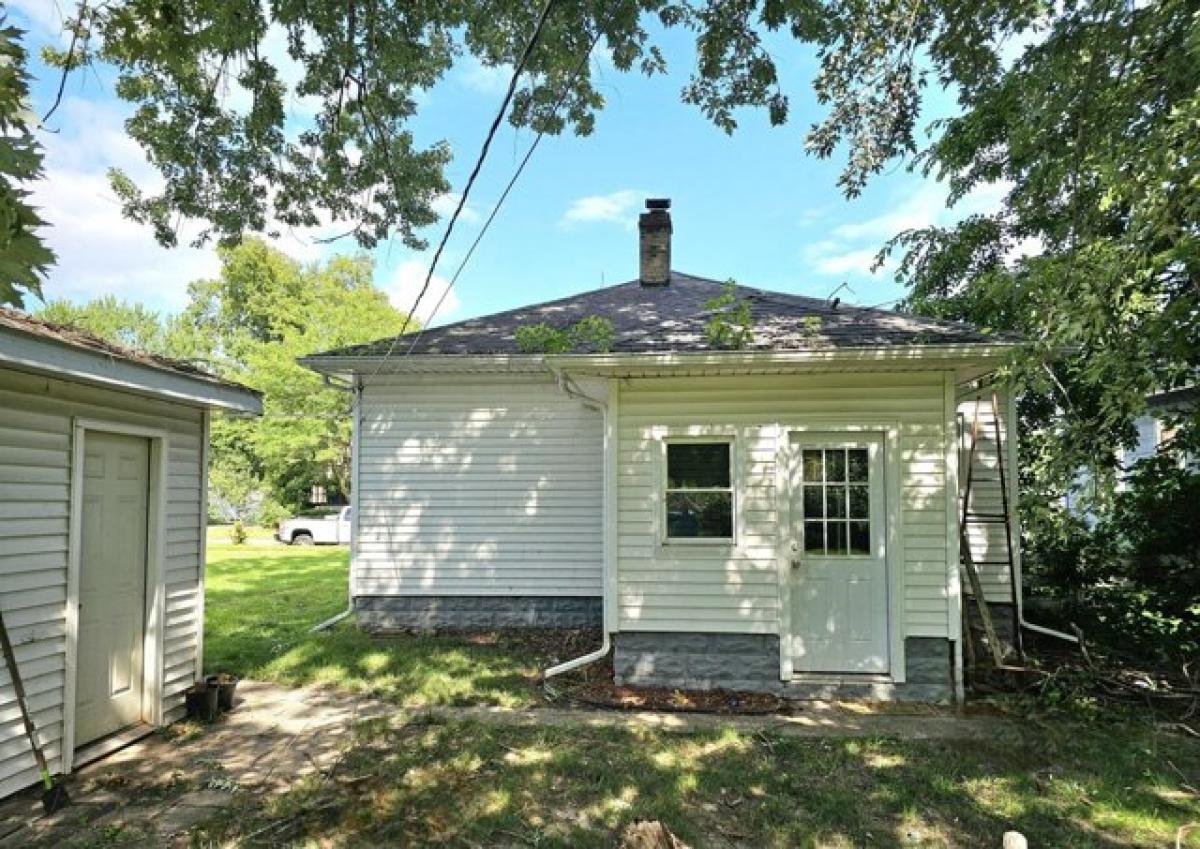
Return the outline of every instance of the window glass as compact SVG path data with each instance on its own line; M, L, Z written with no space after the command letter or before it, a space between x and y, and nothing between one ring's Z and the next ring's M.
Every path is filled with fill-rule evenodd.
M852 482L866 482L868 478L868 455L866 449L850 449L848 452L848 479Z
M671 443L667 447L668 489L682 488L695 489L730 488L730 444L724 443Z
M824 479L823 451L818 450L804 450L803 457L804 481L821 483Z
M804 550L809 553L825 555L865 555L871 553L870 485L868 451L864 448L831 448L827 449L804 449L802 457L803 491Z
M731 468L731 444L726 442L667 443L666 491L664 500L666 515L666 534L668 538L695 538L732 539L734 502Z
M675 491L667 493L667 532L670 537L732 538L732 502L730 493L704 493Z

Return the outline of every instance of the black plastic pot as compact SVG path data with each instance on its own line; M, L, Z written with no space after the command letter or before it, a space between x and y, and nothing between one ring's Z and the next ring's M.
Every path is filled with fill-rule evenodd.
M234 706L234 695L239 679L237 676L229 674L220 674L218 677L218 701L220 709L226 711L231 711Z
M195 683L186 693L186 709L188 717L197 719L207 722L213 722L218 717L219 687L210 685L210 680Z

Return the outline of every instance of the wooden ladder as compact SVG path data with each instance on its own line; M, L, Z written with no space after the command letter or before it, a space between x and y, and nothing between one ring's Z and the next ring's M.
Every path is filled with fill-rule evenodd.
M1005 668L1003 655L979 575L977 566L1003 566L1007 569L1015 612L1018 589L1016 585L1014 547L1004 446L996 393L992 392L990 403L997 460L997 477L984 479L976 477L974 461L979 438L979 420L982 397L976 396L970 431L971 436L959 531L960 545L960 562L971 588L971 592L979 613L991 659L997 668ZM971 526L986 526L998 524L1004 525L1004 558L976 561L971 552L969 531ZM1001 495L1001 513L971 511L971 494L974 483L998 483ZM1024 659L1022 635L1019 625L1014 628L1014 642L1019 658ZM970 656L974 655L969 626L965 628Z

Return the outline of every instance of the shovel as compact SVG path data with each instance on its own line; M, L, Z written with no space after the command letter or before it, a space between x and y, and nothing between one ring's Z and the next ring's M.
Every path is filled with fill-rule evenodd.
M47 815L53 814L69 803L69 798L65 788L60 784L56 784L51 776L45 756L37 740L36 731L28 707L25 693L15 655L3 617L0 612L0 642L11 681L17 697L27 736L37 763L44 788L42 795L42 806Z

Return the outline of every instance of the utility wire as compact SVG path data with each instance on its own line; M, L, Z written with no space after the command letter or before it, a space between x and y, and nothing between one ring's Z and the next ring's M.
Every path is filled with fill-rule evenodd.
M537 20L535 28L516 65L503 100L487 133L479 154L435 252L425 278L412 307L406 314L400 331L392 340L387 351L372 374L372 378L376 377L392 354L401 336L405 334L417 309L430 286L437 264L467 201L470 192L481 170L492 142L509 108L521 75L543 30L554 0L546 0Z
M425 331L431 323L496 217L505 201L521 175L545 135L546 130L539 130L482 227L450 279L430 315L428 320L418 331L413 341L408 348L405 355L410 355L416 347ZM592 39L563 88L558 99L552 107L552 114L557 112L565 102L574 84L586 66L601 36L605 26L613 16L616 9L615 3L607 18L603 23L598 22Z

